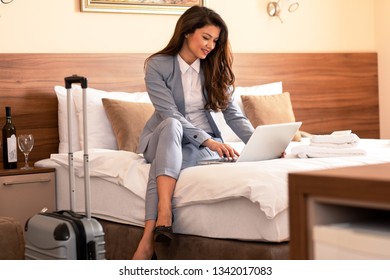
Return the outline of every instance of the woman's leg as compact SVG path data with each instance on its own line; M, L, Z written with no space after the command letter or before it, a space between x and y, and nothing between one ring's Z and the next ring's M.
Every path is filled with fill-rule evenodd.
M167 119L159 125L154 132L151 138L144 156L148 162L152 162L149 174L149 178L145 202L145 227L143 236L132 259L150 259L153 253L154 247L153 235L156 225L171 226L172 222L172 199L177 177L179 176L182 162L182 155L181 144L183 132L181 124L175 119Z
M154 251L154 241L153 241L155 225L156 221L154 220L147 220L146 222L145 220L145 225L143 235L139 243L136 251L133 256L132 260L146 260L150 259L153 255Z
M145 159L151 163L145 202L145 220L156 220L158 216L158 207L163 206L159 204L160 192L164 199L163 203L167 206L171 206L171 201L176 181L180 173L182 162L182 141L183 133L181 123L177 120L172 118L168 118L161 123L155 130L149 142L147 149L144 154Z
M176 184L176 179L165 175L157 176L157 181L158 203L158 215L156 223L156 226L165 226L167 227L172 225L172 200L174 191Z
M172 199L174 190L176 183L176 179L164 175L160 175L157 179L158 205L158 216L157 223L154 219L146 220L145 225L144 232L140 242L136 251L133 257L134 260L140 260L151 259L154 252L154 230L156 226L172 226Z

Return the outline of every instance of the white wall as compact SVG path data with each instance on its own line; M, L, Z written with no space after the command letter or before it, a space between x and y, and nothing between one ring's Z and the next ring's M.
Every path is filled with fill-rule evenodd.
M178 15L160 15L93 13L80 12L80 0L15 0L9 5L0 4L0 52L153 52L161 48L171 36ZM222 15L229 27L233 49L237 52L294 52L375 51L373 0L300 0L300 7L294 14L282 9L283 24L276 18L270 18L266 13L267 0L248 0L242 1L208 0L208 6Z
M376 37L378 57L379 85L379 89L380 95L379 94L380 106L380 117L381 121L380 124L381 138L390 139L390 81L389 77L390 71L390 40L388 28L390 25L390 0L375 0L376 4Z
M226 20L230 29L232 45L235 50L241 52L337 52L347 51L362 52L375 50L375 41L373 32L374 24L374 14L372 0L300 0L300 7L295 13L289 13L284 6L281 16L283 24L276 18L270 18L266 13L266 7L269 0L233 1L240 4L226 5L224 0L210 1L210 6L220 13ZM282 0L282 4L286 2Z
M390 80L384 78L390 70L389 52L389 43L385 29L389 24L389 0L300 0L300 7L296 12L290 13L283 9L282 14L283 24L276 18L270 18L266 13L267 0L247 0L243 1L221 0L208 0L208 6L220 13L229 26L232 48L236 52L378 52L380 72L381 136L390 138L390 120L386 113L390 114L390 104L389 100ZM15 0L9 5L0 4L0 52L62 53L117 52L131 53L156 51L163 47L172 34L178 15L162 15L95 13L80 12L80 0Z

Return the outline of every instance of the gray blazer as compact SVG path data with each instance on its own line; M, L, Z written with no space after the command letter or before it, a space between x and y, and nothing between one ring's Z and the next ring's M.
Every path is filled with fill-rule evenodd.
M155 112L147 122L140 137L138 153L143 153L147 146L153 131L164 119L171 117L179 120L183 128L183 143L191 143L199 148L203 142L211 137L204 130L194 127L185 117L185 103L179 63L176 56L159 55L150 59L146 65L145 76L146 89L155 108ZM227 108L223 112L224 118L233 131L239 136L242 141L246 143L254 131L253 127L241 111L237 104L231 99ZM221 134L210 113L206 111L206 115L215 136L222 139ZM201 71L201 80L205 79ZM203 94L207 99L207 93Z

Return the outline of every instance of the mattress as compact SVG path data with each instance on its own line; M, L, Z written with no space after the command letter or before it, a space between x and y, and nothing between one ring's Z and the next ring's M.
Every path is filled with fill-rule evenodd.
M321 158L299 158L289 153L294 146L308 144L304 138L303 142L291 142L285 158L251 163L232 163L191 167L182 171L176 187L173 202L175 221L173 225L174 232L215 238L273 242L281 242L289 239L288 210L288 173L293 172L348 166L390 162L389 140L362 139L360 146L368 152L363 156L352 156ZM139 226L144 225L144 199L149 166L140 155L123 151L92 149L89 156L91 181L91 212L93 216L111 221ZM67 154L53 154L51 158L37 162L36 166L56 168L57 204L58 209L69 209L69 194ZM74 162L76 177L76 211L84 212L84 199L82 153L77 151L74 155ZM243 146L234 146L239 150Z

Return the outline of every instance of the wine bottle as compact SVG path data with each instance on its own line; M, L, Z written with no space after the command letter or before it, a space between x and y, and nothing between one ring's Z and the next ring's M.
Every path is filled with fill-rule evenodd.
M6 169L12 169L17 168L17 148L16 129L12 121L11 112L11 107L7 106L5 107L6 111L6 122L2 130L3 155L3 168Z

